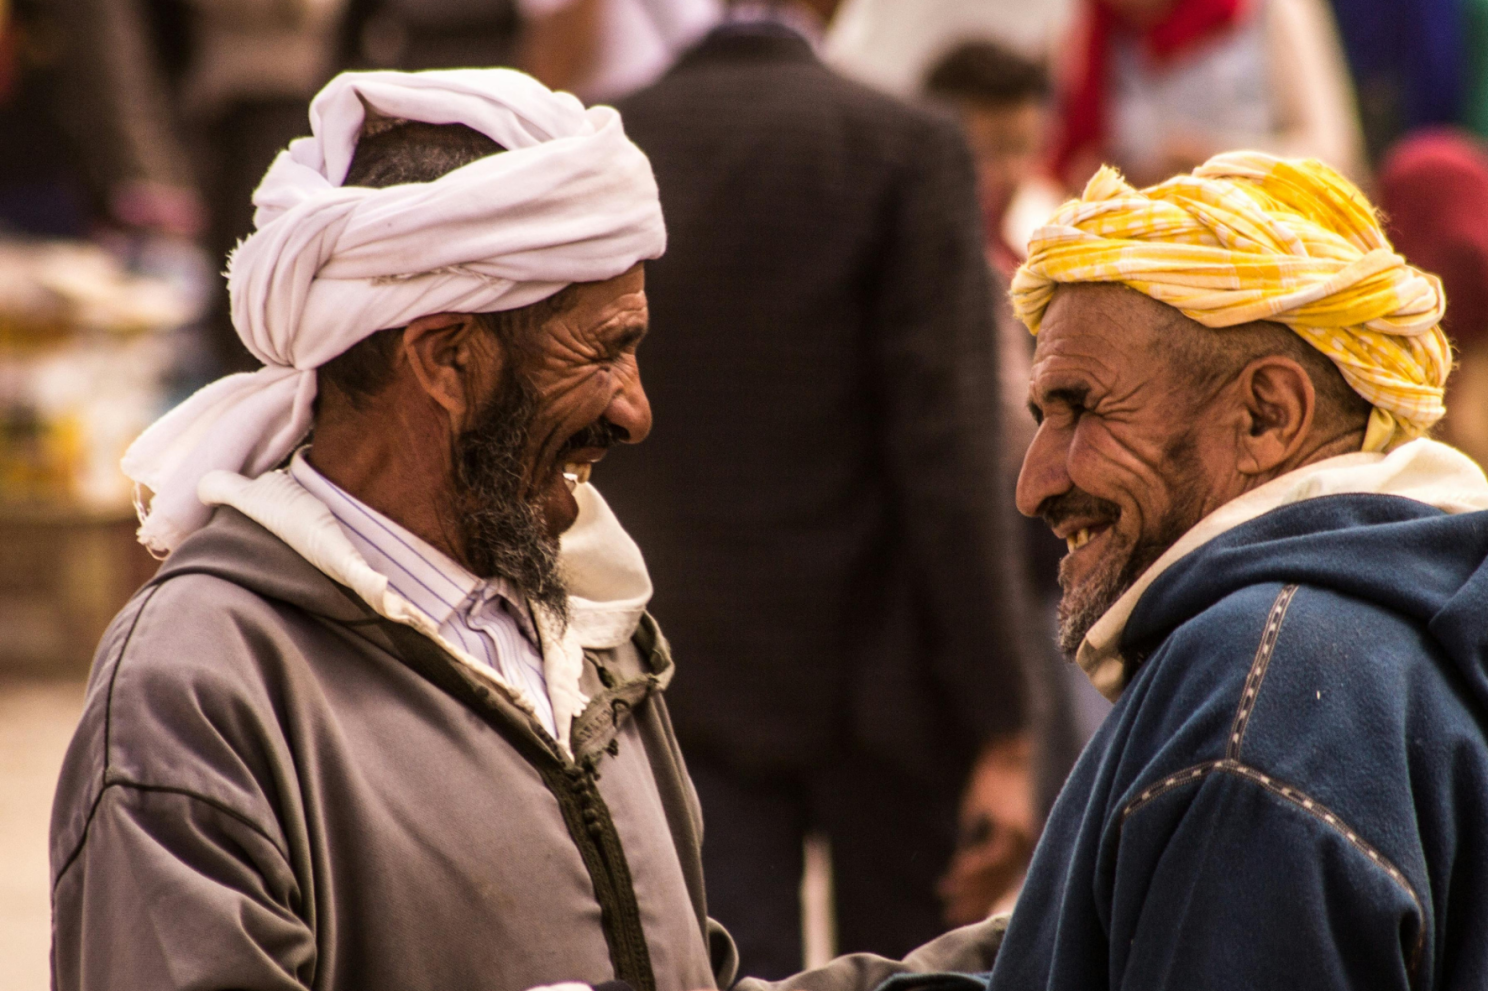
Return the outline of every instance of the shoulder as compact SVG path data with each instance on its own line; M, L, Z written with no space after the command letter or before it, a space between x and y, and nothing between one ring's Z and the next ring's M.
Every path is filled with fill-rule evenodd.
M1430 633L1427 622L1393 608L1333 589L1304 584L1288 586L1276 615L1274 639L1268 663L1251 672L1255 698L1243 745L1245 754L1261 759L1293 749L1286 744L1305 737L1315 746L1334 739L1341 748L1337 756L1361 754L1380 743L1395 748L1408 736L1452 731L1474 723L1472 703L1453 666Z
M219 576L191 573L160 579L142 589L114 620L96 653L82 716L64 761L52 814L53 864L82 842L92 812L105 788L117 787L168 791L190 795L254 823L271 823L275 819L262 786L288 749L277 703L286 686L285 668L294 664L286 608Z
M1427 859L1453 858L1447 846L1463 809L1484 804L1476 795L1488 786L1488 746L1468 692L1422 622L1387 607L1324 586L1259 584L1231 593L1174 630L1133 679L1125 787L1114 796L1119 822L1163 794L1171 814L1210 777L1222 777L1245 789L1256 789L1369 858L1382 857L1416 891L1424 890Z
M313 618L286 603L266 597L227 578L212 574L187 572L166 576L144 588L116 620L98 651L91 680L98 693L98 703L113 710L115 747L129 743L132 725L118 714L184 703L197 707L223 697L264 696L274 660L296 651L294 628L313 623Z
M1297 590L1279 630L1269 666L1254 676L1255 696L1235 753L1240 760L1308 792L1312 797L1360 823L1375 822L1413 831L1417 804L1454 788L1449 775L1467 774L1487 786L1488 744L1470 692L1423 622L1386 607L1333 590L1304 585Z
M1285 606L1283 584L1270 583L1243 588L1220 598L1173 629L1145 656L1124 692L1120 705L1129 753L1145 757L1129 767L1142 768L1135 785L1224 756L1232 724L1274 614Z
M1237 761L1326 802L1338 802L1385 775L1405 790L1410 778L1408 740L1464 732L1478 736L1465 699L1423 627L1393 610L1321 586L1264 582L1230 592L1175 627L1141 664L1122 698L1120 723L1124 739L1123 800L1197 767Z
M1471 701L1422 621L1379 604L1323 586L1269 582L1244 587L1224 596L1172 630L1144 661L1128 689L1142 730L1154 739L1181 740L1194 760L1225 756L1271 760L1288 755L1284 768L1304 780L1325 771L1336 776L1340 765L1318 755L1335 747L1334 759L1378 745L1396 747L1410 734L1465 731L1474 723ZM1309 770L1296 765L1297 755L1315 755Z

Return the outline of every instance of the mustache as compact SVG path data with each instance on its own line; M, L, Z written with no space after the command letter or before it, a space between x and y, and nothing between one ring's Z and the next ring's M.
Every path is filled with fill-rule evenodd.
M602 416L600 419L580 430L567 440L560 450L558 459L560 463L566 455L587 448L607 449L617 444L628 441L630 433Z
M1114 523L1120 515L1120 508L1114 503L1075 488L1065 493L1045 499L1038 507L1037 514L1051 528L1057 528L1071 518L1093 521L1097 524Z

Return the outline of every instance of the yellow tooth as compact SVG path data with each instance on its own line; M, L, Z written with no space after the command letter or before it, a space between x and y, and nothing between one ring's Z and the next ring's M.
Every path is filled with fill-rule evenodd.
M587 482L592 474L592 462L572 462L564 465L562 472L571 489Z

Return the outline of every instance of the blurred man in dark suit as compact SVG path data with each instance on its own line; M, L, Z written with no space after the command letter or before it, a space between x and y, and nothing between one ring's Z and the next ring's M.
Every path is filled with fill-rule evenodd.
M799 899L803 835L818 830L831 839L839 948L900 955L942 927L933 885L954 848L956 799L979 749L1021 746L1028 706L1020 655L1017 542L1007 535L995 332L971 163L955 126L837 77L816 59L812 43L837 3L740 4L658 84L620 103L627 129L652 158L670 231L669 253L648 272L653 332L647 344L647 379L658 417L652 446L607 461L600 482L646 552L660 591L656 601L687 672L674 683L676 722L707 817L705 864L711 912L731 926L747 973L782 977L801 963Z

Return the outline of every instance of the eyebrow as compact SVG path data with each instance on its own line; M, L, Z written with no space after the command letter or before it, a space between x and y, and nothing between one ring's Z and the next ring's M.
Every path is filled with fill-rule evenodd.
M612 349L623 350L638 344L647 334L649 330L649 321L639 321L631 322L616 328L609 342Z
M1053 388L1044 393L1042 404L1032 399L1028 400L1028 408L1035 421L1041 423L1043 418L1043 406L1051 403L1055 403L1073 407L1086 405L1090 392L1089 385L1079 384Z

